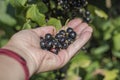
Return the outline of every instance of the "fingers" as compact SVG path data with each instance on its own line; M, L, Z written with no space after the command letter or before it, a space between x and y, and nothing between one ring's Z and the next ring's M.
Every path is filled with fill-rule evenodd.
M38 36L43 36L48 33L53 34L51 35L55 35L56 31L55 27L51 26L45 26L47 27L42 27L34 29L31 30L34 31L36 33L37 33ZM70 21L67 25L67 27L70 27L74 29L75 28L80 24L82 23L82 20L77 18L78 19L74 19Z
M34 30L35 34L36 32L38 36L45 36L45 34L49 33L53 35L55 35L56 31L55 27L51 26L44 26L46 27L35 28L37 29L32 29L33 32Z
M59 68L65 65L75 54L79 51L81 47L83 47L90 38L92 34L92 28L87 25L89 24L85 23L81 23L76 26L74 26L75 30L77 33L78 37L76 41L74 43L69 46L67 50L61 50L58 55L58 61L60 61L55 64L59 66L56 67L60 67ZM61 64L58 64L59 63Z
M82 21L81 19L77 18L72 20L67 24L67 25L63 27L64 30L64 27L70 27L74 29L74 31L78 34L76 35L80 35L83 30L87 27L88 27L88 24L83 22Z
M82 21L82 20L78 18L72 20L66 25L69 27L74 28L83 22Z
M92 34L92 28L90 27L86 27L79 36L79 38L72 44L68 47L67 51L70 57L70 58L74 55L75 55L76 52L82 47L83 47L90 38Z
M76 27L75 29L74 29L78 36L82 33L82 31L88 27L88 24L86 23L82 23L77 26Z
M60 30L64 29L62 30L66 30L69 26L70 27L74 29L80 24L82 23L82 20L78 18L77 18L75 19L74 19L67 23L67 25L63 26L64 27Z
M61 50L58 55L58 61L60 62L57 62L62 64L58 64L56 62L56 65L58 65L59 68L65 65L74 55L78 52L81 47L83 47L90 38L92 34L92 28L90 27L85 28L82 32L80 36L79 34L79 37L74 43L69 46L67 50Z

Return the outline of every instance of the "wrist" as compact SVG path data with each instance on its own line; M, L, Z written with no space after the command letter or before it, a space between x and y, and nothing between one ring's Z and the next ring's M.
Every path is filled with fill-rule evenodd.
M10 50L16 53L22 57L24 60L25 58L25 62L26 61L29 72L30 76L31 76L35 73L36 69L36 67L35 63L31 57L27 54L26 50L23 49L25 48L22 49L14 45L10 45L8 44L3 47L2 48Z

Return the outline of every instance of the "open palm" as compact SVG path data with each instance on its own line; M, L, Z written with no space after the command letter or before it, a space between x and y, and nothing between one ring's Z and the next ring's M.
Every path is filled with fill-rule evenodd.
M79 19L75 19L73 20L72 20L65 26L72 27L77 34L77 39L66 49L61 50L58 54L58 55L52 53L46 50L42 50L40 47L40 37L42 37L47 33L52 33L50 34L55 35L56 33L56 31L54 27L50 26L42 27L34 29L27 30L23 30L15 34L10 40L6 46L8 46L5 48L13 49L11 48L15 47L14 52L15 50L18 54L22 55L21 54L26 56L30 58L28 59L32 59L28 61L29 64L33 62L36 64L30 66L34 66L36 68L35 71L38 72L42 72L46 71L53 70L60 68L66 64L77 52L82 47L83 47L84 44L88 41L91 36L92 32L92 28L90 27L85 23L84 23Z

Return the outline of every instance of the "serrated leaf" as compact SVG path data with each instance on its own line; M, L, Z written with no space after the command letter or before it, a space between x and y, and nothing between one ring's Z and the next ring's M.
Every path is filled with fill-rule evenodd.
M108 18L108 16L104 11L99 9L95 9L95 14L100 17L106 19Z
M45 15L44 15L41 13L39 11L36 5L32 5L28 10L26 14L26 18L28 19L32 19L30 20L34 21L41 26L45 24L46 23L45 19Z
M60 30L62 27L61 21L55 18L50 18L47 24L48 25L54 26L57 30Z
M11 2L12 6L17 7L23 7L27 1L28 0L10 0L10 4Z

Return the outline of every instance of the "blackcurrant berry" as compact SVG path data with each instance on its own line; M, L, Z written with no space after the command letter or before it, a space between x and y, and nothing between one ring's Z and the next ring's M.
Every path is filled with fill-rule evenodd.
M70 45L74 40L72 38L68 37L67 40L68 45Z
M61 48L62 48L62 44L58 42L58 46L56 47Z
M45 39L47 40L51 40L52 39L52 35L48 33L48 34L45 35Z
M85 10L85 15L88 16L90 16L90 12L87 10L86 12Z
M82 3L83 7L85 6L87 1L85 0L81 0L81 5Z
M66 31L68 32L66 33L69 33L73 31L73 29L69 27L69 29L68 27Z
M83 18L85 22L89 23L91 21L90 17L85 17Z
M58 43L57 40L53 39L52 42L53 42L53 46L58 47Z
M59 33L65 36L66 34L65 30L60 30Z
M73 39L77 38L76 37L76 32L73 31L69 33L68 36Z
M68 44L67 43L63 43L62 45L62 49L67 49L68 48Z
M66 38L64 37L62 37L59 39L57 40L61 43L64 43L66 40Z
M46 45L44 41L42 41L41 40L40 45L42 49L46 49Z
M55 37L56 39L60 39L63 35L61 33L57 33Z
M79 3L75 6L80 7L81 7L81 4Z
M53 45L52 46L52 41L48 41L46 44L47 51L48 50L50 50L51 49Z

